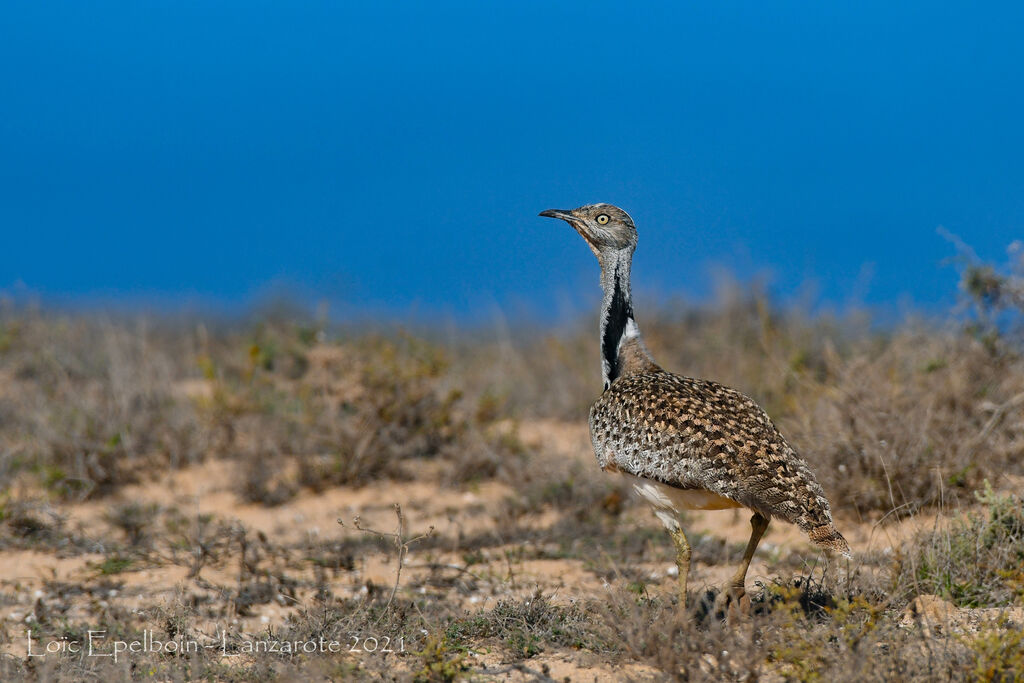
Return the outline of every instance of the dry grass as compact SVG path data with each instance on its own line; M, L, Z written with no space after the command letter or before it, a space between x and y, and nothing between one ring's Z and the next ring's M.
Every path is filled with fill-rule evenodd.
M330 334L317 321L270 321L228 327L197 324L46 316L9 310L0 314L0 473L10 478L29 470L66 500L106 495L148 469L179 467L215 456L253 461L238 489L246 500L280 505L304 487L313 489L408 476L426 459L442 463L448 484L493 478L522 482L529 458L509 421L554 416L580 421L599 388L597 349L590 330L490 339L471 336L442 344L408 334ZM879 331L861 314L838 318L776 310L764 296L727 287L714 308L655 308L643 322L651 349L666 368L735 386L762 403L813 466L833 499L862 516L941 504L944 497L960 498L1005 473L1018 471L1024 444L1024 352L1015 331L1023 316L1015 306L1021 279L1012 268L1006 274L964 256L963 289L975 312L955 323L912 322Z
M864 547L853 565L810 565L801 548L766 548L757 557L771 577L754 586L751 615L729 620L711 593L692 593L690 610L680 609L664 571L673 556L662 531L647 523L624 486L561 452L550 429L536 442L523 439L518 424L555 416L578 423L599 387L597 351L590 324L557 333L469 337L441 342L427 334L355 334L301 318L226 325L51 315L0 309L0 552L41 554L65 561L88 557L76 578L45 577L37 598L14 576L2 583L0 607L19 616L0 622L0 680L290 680L294 678L444 680L471 677L552 680L567 661L573 676L673 680L1015 680L1024 677L1024 502L1005 490L1024 469L1024 358L1017 334L1019 275L964 259L963 288L972 312L950 323L909 322L881 330L858 314L840 318L777 310L759 293L727 294L713 308L663 307L642 320L651 348L667 368L735 385L764 404L796 447L812 462L842 521L871 520L876 528L935 516L903 544ZM175 470L197 471L219 462L230 466L229 490L240 506L297 511L296 503L340 488L352 495L367 490L408 510L408 565L389 539L348 528L318 535L277 533L190 505L125 498L124 492ZM149 628L158 639L211 638L210 623L250 623L275 605L287 616L245 636L302 643L386 634L403 640L397 652L246 655L240 625L217 647L182 656L144 653L125 659L14 656L27 623L38 632L82 643L90 628L132 638ZM736 562L743 546L712 533L691 533L695 564L706 567ZM420 539L422 510L390 498L390 489L416 481L429 484L435 532ZM121 600L138 575L177 571L176 593L157 597L136 588L131 605ZM948 601L949 620L940 628L922 616L918 596ZM522 568L547 564L574 578L525 579ZM101 511L87 524L73 517L92 505ZM491 500L476 495L487 485L504 492ZM397 586L367 576L399 577Z
M0 322L4 343L0 358L0 425L0 470L9 481L28 474L66 501L106 496L148 471L182 467L215 456L252 462L238 488L246 500L274 505L289 499L303 486L313 489L411 476L410 463L432 459L444 463L447 482L517 476L527 455L510 430L495 423L501 414L483 412L452 383L449 358L437 345L408 335L362 338L329 344L316 341L323 332L300 324L256 325L249 331L208 332L205 326L152 326L142 321L104 321L25 314L7 315Z
M939 529L922 534L908 553L898 559L898 574L895 583L910 595L929 594L939 595L963 607L1002 607L1013 604L1024 597L1024 499L1016 495L995 493L986 483L985 491L975 493L982 507L954 520L950 529Z
M121 664L98 658L31 659L12 657L0 660L3 680L37 677L56 680L157 678L161 680L287 680L312 673L332 679L374 679L385 674L400 680L451 680L465 676L519 675L528 679L551 674L552 658L574 657L586 678L587 667L647 666L640 678L687 680L962 680L968 671L978 680L1011 680L1024 674L1021 650L1024 609L1021 580L1023 505L1018 497L981 493L978 507L961 521L941 530L924 529L898 554L866 556L850 571L840 567L754 585L751 616L736 620L716 606L715 595L691 594L691 609L681 610L668 584L649 592L641 566L666 565L671 551L658 529L643 533L608 510L583 518L569 505L548 528L498 526L503 535L464 536L442 531L410 544L417 557L392 600L392 586L375 584L356 597L333 594L331 577L350 575L370 556L395 557L390 539L355 532L331 542L275 541L231 521L161 509L111 506L106 519L123 537L109 536L103 561L93 563L88 576L76 582L49 582L33 609L32 629L84 642L90 628L130 638L149 628L159 640L210 638L202 624L251 614L270 602L300 603L283 624L245 636L232 631L224 646L182 657L142 653ZM571 560L612 585L603 599L558 597L557 590L505 593L519 581L512 569L531 558ZM974 626L938 632L908 618L907 602L919 594L944 596L963 606L1009 606L1018 610L1012 620L986 619ZM401 651L389 654L340 652L298 656L278 653L226 659L222 653L244 655L244 640L261 637L281 642L339 641L351 646L353 635L402 637ZM157 599L140 609L121 608L109 597L124 589L124 575L167 563L181 566L190 578L173 600ZM12 536L44 534L39 543L52 543L69 529L34 509L22 506L3 516ZM699 539L695 544L697 562L735 562L739 551ZM475 609L457 607L466 596L497 595L491 606ZM6 642L22 639L22 631L12 623L2 631ZM783 575L793 569L784 557L770 562ZM84 617L72 607L84 597L92 606ZM462 560L456 565L445 559L452 549ZM558 509L557 498L537 505Z

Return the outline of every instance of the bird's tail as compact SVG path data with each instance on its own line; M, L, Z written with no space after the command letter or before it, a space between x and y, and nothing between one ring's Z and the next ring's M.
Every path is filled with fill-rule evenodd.
M820 547L840 553L847 558L851 558L851 553L849 545L845 539L838 531L832 523L822 525L805 530L812 542Z

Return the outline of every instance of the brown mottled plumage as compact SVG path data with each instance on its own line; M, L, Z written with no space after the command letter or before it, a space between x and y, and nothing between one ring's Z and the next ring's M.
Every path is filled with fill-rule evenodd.
M701 489L715 493L771 518L776 517L795 524L820 546L847 553L848 545L833 527L828 501L807 465L787 443L763 410L745 395L714 382L677 376L654 365L635 374L622 374L592 406L590 414L591 437L599 464L681 489Z
M798 525L817 546L849 555L849 546L832 523L829 503L806 462L794 452L759 405L741 393L711 381L683 377L665 371L651 359L634 318L630 293L629 272L637 238L632 219L621 209L604 203L566 211L549 210L540 214L568 221L585 239L601 263L603 296L601 320L602 372L606 389L590 410L590 427L595 456L604 470L630 477L637 492L651 503L676 544L680 586L684 602L691 550L677 519L683 509L721 509L745 506L753 511L751 538L740 567L729 588L733 598L743 598L746 569L770 518L779 518Z

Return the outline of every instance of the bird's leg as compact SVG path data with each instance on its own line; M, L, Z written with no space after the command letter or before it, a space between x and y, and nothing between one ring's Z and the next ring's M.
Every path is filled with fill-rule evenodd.
M687 584L692 550L682 530L678 525L674 528L669 530L676 549L676 562L678 570L678 574L680 605L685 607L687 600Z
M751 519L752 532L741 563L729 586L729 595L738 602L745 596L745 581L747 570L761 538L769 525L769 519L759 513L755 512Z

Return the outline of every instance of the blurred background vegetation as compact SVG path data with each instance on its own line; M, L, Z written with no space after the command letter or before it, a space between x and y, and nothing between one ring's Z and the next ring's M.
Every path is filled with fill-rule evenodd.
M437 461L449 484L499 476L511 482L528 476L528 451L514 438L517 421L547 418L581 422L599 390L596 320L590 317L550 329L506 323L493 329L452 330L348 327L281 304L235 322L152 316L57 313L7 301L0 308L0 473L7 484L25 477L68 500L102 497L143 474L215 457L253 463L243 487L247 500L278 504L303 489L362 483L380 477L412 478L420 461ZM815 314L778 307L765 292L725 282L711 304L639 306L640 322L655 358L667 369L734 385L760 402L813 467L841 513L871 516L956 499L1007 472L1021 472L1024 450L1024 253L1016 243L1005 266L980 262L965 245L958 245L961 305L945 319L910 315L894 324L877 324L867 311Z

